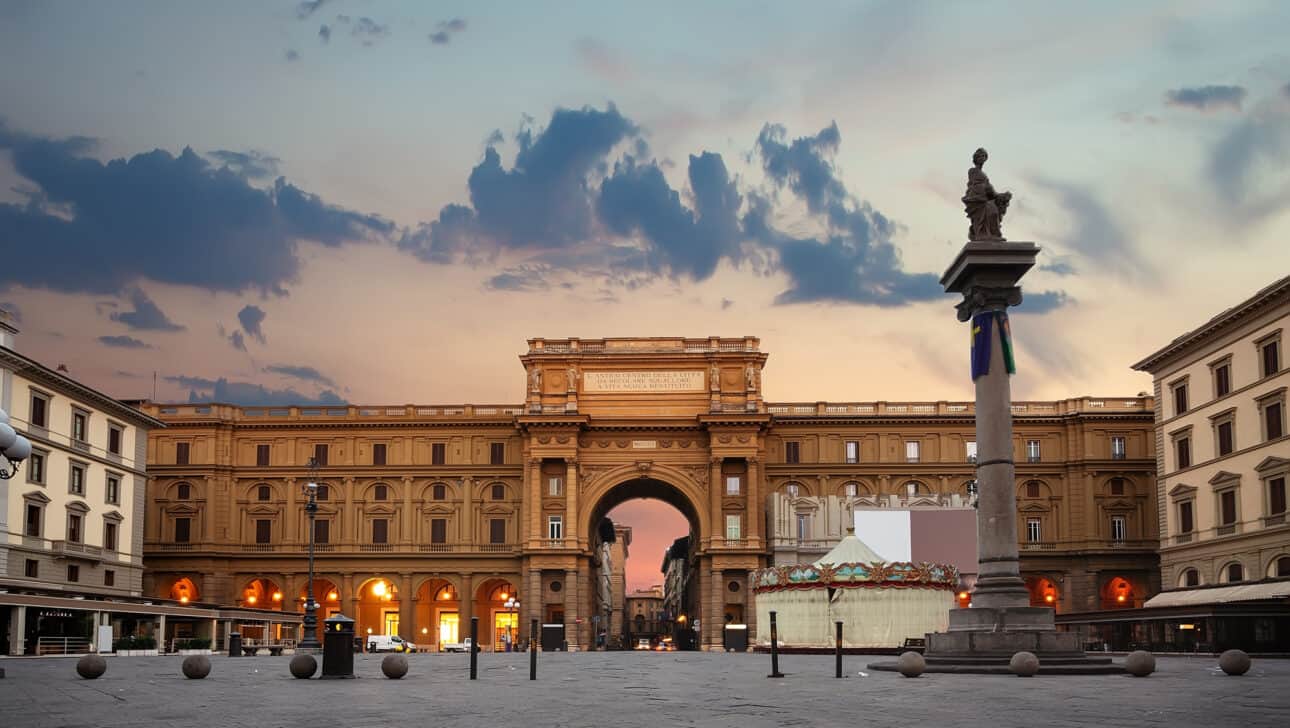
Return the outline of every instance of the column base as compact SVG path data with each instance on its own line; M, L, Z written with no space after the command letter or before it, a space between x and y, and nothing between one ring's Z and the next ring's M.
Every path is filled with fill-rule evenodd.
M1046 607L1026 607L994 608L986 607L974 607L963 609L954 609L949 612L949 621L948 632L1055 632L1054 609Z

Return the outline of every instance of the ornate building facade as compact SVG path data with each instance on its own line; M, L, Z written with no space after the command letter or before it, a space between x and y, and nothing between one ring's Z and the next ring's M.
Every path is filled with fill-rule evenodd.
M286 407L141 404L144 411L168 424L148 441L147 590L158 597L293 610L303 604L308 529L301 487L312 477L319 483L317 594L323 610L357 617L359 632L395 632L428 647L460 641L473 617L480 619L480 643L497 647L504 632L530 620L563 625L571 649L595 645L597 528L607 512L630 498L658 498L676 507L690 522L687 592L698 596L678 610L706 648L719 648L726 623L744 623L757 632L748 573L768 563L779 538L765 510L776 493L861 500L911 493L931 499L965 494L972 476L973 412L971 403L765 403L760 378L767 359L756 338L713 338L533 339L520 359L525 371L525 401L511 405ZM1054 594L1072 609L1095 608L1113 571L1136 603L1154 589L1156 533L1151 399L1084 399L1016 404L1019 487L1023 546L1039 594ZM504 606L518 594L519 610Z

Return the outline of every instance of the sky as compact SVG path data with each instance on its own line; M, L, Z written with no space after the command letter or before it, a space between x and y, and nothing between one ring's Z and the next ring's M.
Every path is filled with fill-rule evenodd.
M1014 193L1003 233L1043 247L1012 322L1018 350L1017 399L1131 395L1151 387L1129 364L1290 271L1290 3L749 2L557 3L322 0L95 2L0 0L0 306L19 319L19 349L117 397L244 403L520 403L525 380L518 358L530 336L759 336L770 357L762 384L769 401L970 399L965 334L937 280L967 237L961 196L974 149L987 147L991 182Z

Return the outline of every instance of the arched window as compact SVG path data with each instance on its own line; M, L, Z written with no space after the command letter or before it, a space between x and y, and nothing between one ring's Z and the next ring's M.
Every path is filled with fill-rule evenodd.
M1109 491L1111 496L1123 496L1125 493L1125 482L1123 478L1117 478L1112 478L1109 484Z
M928 487L917 481L908 481L906 484L906 491L908 496L911 497L923 494L923 495L928 494Z
M1238 562L1233 562L1225 567L1225 575L1227 583L1236 583L1244 580L1243 566Z
M272 490L270 486L266 485L259 485L257 491L257 499L260 501L269 501L272 497Z
M1184 570L1180 576L1179 582L1179 586L1184 587L1194 587L1200 585L1200 580L1199 571L1194 568L1189 568Z
M437 483L432 486L432 499L438 501L446 500L447 496L446 489L446 485L441 483Z
M326 484L319 484L316 493L316 500L325 501L329 499L329 486Z
M785 485L785 493L790 497L797 497L800 492L800 486L796 483L789 483Z
M384 484L377 484L373 489L373 499L379 501L384 501L388 499L388 487Z
M506 496L506 490L504 484L493 484L491 487L491 500L504 500Z
M191 496L191 486L187 483L179 483L176 488L176 496L177 500L189 500Z
M1039 482L1031 480L1025 484L1025 498L1041 498L1041 486Z
M1290 556L1284 556L1279 558L1275 562L1275 576L1280 577L1286 577L1290 576Z
M859 490L859 484L853 481L844 484L844 495L847 497L857 497Z

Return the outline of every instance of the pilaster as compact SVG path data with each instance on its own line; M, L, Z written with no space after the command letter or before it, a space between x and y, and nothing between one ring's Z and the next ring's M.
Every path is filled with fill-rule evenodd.
M564 529L565 543L569 548L577 549L582 536L578 527L578 499L577 462L576 458L566 458L565 496L566 506L566 512Z

